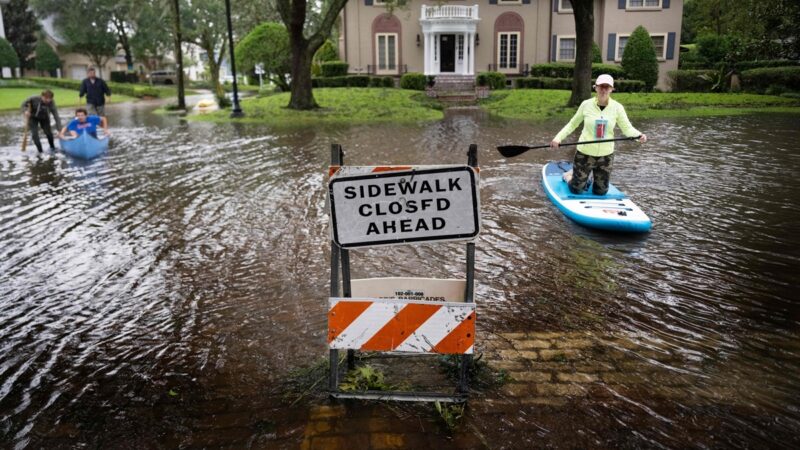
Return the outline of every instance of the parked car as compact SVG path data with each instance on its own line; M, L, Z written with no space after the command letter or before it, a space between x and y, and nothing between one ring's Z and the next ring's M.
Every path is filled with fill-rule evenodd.
M177 83L177 75L175 71L167 70L160 70L151 72L148 77L151 84L157 84L172 85Z

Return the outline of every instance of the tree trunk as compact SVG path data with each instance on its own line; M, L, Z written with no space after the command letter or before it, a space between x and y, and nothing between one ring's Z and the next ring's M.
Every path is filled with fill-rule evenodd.
M576 33L576 52L575 67L573 77L572 93L567 106L578 106L585 100L591 97L592 57L592 48L594 28L594 23L593 12L594 4L593 0L572 0L573 11Z
M311 68L313 52L309 52L308 41L302 37L302 42L292 42L292 49L291 86L291 95L290 102L288 106L290 109L305 110L313 109L318 107L313 95L312 89Z
M125 27L124 23L118 18L115 15L112 20L117 31L119 41L122 46L124 51L127 69L129 71L133 71L133 58L130 46L129 39Z
M171 0L170 4L173 14L173 26L174 40L178 81L177 85L178 105L177 105L179 109L186 109L184 83L183 58L181 45L182 41L182 37L180 19L180 15L179 0Z
M219 72L222 60L225 54L225 47L223 45L219 52L219 55L215 58L215 54L213 41L210 36L206 36L203 40L203 45L201 46L205 52L209 55L208 62L212 88L221 107L225 97L224 89L220 82Z

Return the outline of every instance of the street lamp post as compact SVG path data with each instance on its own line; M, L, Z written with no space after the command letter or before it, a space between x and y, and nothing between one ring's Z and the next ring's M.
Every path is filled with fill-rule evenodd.
M233 108L230 117L235 118L243 117L244 114L239 104L237 80L235 64L234 46L233 41L231 18L231 13L230 0L225 0L226 10L227 26L229 45L229 49L231 70L233 77Z

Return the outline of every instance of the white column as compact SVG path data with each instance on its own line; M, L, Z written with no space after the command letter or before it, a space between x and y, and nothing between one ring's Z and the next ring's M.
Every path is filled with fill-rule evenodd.
M423 37L422 41L423 49L423 73L428 76L429 70L429 53L430 51L428 43L428 34L423 32ZM423 7L423 13L424 11L424 5Z
M475 59L475 32L471 32L469 39L469 47L470 51L469 55L468 72L469 75L474 75L475 73L474 67Z

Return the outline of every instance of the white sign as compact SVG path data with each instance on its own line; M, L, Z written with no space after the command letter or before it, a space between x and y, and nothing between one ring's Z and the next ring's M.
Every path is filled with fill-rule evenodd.
M265 73L263 63L259 63L255 65L255 72L256 74L261 75Z
M466 280L462 279L405 278L399 277L389 277L385 278L351 279L351 297L368 297L384 299L389 298L437 302L464 302L466 286Z
M474 169L464 165L452 166L435 166L431 168L410 167L403 170L388 170L379 167L365 174L340 171L329 181L329 187L333 240L343 248L385 245L430 241L471 240L477 237L480 228L478 178Z

